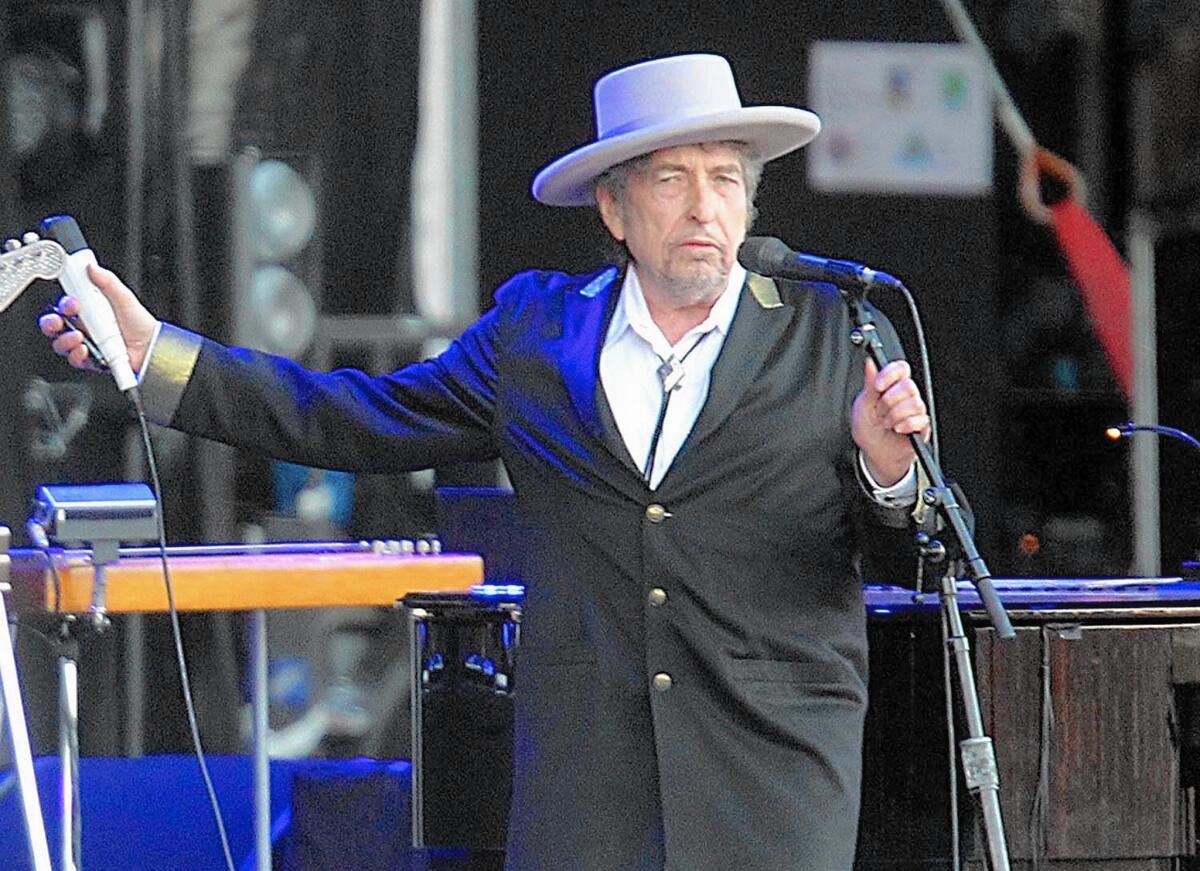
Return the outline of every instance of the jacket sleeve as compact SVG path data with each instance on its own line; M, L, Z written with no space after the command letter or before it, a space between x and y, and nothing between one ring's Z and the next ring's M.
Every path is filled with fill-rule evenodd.
M142 376L142 395L150 419L189 433L305 465L362 472L396 472L459 462L488 460L498 456L493 430L497 390L497 309L492 309L437 356L376 378L351 369L319 374L286 359L246 349L226 347L170 325L164 325Z

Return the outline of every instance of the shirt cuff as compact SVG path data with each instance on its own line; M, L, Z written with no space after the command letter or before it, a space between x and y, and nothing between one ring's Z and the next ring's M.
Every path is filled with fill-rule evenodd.
M861 451L858 454L858 463L865 491L879 504L888 507L907 507L915 503L917 492L917 474L915 461L910 467L907 473L897 483L886 487L879 485L870 472Z
M160 322L151 341L138 376L143 405L148 419L158 424L169 425L193 371L203 342L201 337L184 329Z

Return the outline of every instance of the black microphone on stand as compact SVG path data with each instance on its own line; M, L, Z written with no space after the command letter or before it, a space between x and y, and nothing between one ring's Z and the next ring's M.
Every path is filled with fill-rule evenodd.
M828 283L844 290L862 291L877 287L899 288L903 286L900 280L888 274L851 261L832 259L794 251L776 237L748 237L741 246L738 253L739 263L748 270L767 277L794 281Z
M864 350L881 371L892 359L874 319L873 308L867 304L865 291L874 286L893 287L909 298L908 290L898 279L853 262L832 260L794 252L779 240L771 237L750 237L739 247L738 262L749 271L772 278L833 284L843 291L842 296L848 306L852 327L850 341ZM909 438L921 466L929 477L930 485L921 498L945 519L963 551L963 561L1000 638L1012 638L1016 634L991 581L992 577L975 543L964 512L953 489L946 481L937 459L920 436L912 434ZM949 600L958 593L951 582L948 591L944 589L943 600ZM801 301L794 296L783 300L790 305ZM791 289L783 285L778 288L785 294ZM931 401L933 391L926 391Z

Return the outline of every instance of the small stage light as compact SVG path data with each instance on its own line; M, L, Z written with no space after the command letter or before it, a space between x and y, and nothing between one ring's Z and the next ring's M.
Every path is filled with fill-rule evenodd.
M282 160L268 159L259 162L250 170L247 182L256 252L259 259L265 262L284 262L297 255L312 239L316 228L316 199L312 188L300 173Z
M316 305L308 288L298 277L282 266L274 263L260 266L250 275L246 309L238 315L245 320L241 325L247 344L260 350L294 358L299 357L313 342L317 318Z

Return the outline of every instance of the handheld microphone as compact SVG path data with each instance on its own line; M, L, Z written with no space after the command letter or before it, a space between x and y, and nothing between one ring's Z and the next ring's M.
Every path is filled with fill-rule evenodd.
M132 370L127 349L112 308L106 297L93 283L88 274L88 267L97 263L96 257L85 241L81 229L73 217L64 215L46 217L41 223L42 235L56 240L66 252L66 261L58 278L61 287L79 302L81 319L91 339L102 353L119 389L125 394L137 387L137 380Z
M851 261L831 259L793 251L775 237L748 237L738 251L738 262L748 270L768 277L795 281L829 283L843 290L860 291L882 286L897 288L903 286L899 279Z

